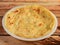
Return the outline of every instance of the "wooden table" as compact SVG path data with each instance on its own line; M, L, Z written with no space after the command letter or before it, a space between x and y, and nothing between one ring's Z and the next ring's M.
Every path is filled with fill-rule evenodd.
M53 0L49 1L44 1L40 0L42 1L36 0L0 0L0 45L60 45L60 0L59 0L51 1ZM13 7L19 5L23 5L29 3L33 3L31 2L35 3L39 3L47 8L55 14L58 20L58 26L56 32L51 36L50 37L40 41L36 41L32 42L22 41L14 38L5 32L2 26L2 18L7 11Z

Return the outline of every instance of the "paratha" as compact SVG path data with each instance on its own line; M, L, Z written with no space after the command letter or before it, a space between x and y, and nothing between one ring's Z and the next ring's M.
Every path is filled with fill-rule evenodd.
M51 13L50 13L48 9L44 8L43 6L37 5L28 5L26 6L22 6L24 7L17 8L14 10L8 13L5 17L5 25L8 30L12 33L18 36L25 38L36 38L44 36L51 32L53 27L54 27L55 22L54 18Z

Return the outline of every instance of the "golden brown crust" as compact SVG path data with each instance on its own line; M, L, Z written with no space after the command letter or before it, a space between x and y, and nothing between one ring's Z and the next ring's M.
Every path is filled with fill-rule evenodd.
M36 38L46 35L47 32L47 35L50 31L51 33L51 30L54 25L54 21L55 21L53 17L48 11L48 10L43 7L39 5L40 6L36 5L28 5L30 6L21 7L23 8L18 8L18 11L16 8L16 10L11 12L6 16L5 21L5 25L8 30L13 33L21 37L30 38Z

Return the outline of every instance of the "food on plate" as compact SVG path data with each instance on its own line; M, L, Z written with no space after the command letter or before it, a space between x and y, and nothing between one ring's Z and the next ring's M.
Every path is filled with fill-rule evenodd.
M44 8L43 6L37 5L28 5L18 8L16 8L16 9L10 12L6 15L4 20L5 26L10 32L20 37L27 38L36 38L40 37L45 36L51 32L53 27L54 27L55 22L54 18L51 13L50 13L48 9Z

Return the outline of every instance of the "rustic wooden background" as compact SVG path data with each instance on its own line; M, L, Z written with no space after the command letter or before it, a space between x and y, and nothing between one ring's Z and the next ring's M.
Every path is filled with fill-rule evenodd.
M0 0L0 45L60 45L60 0ZM18 40L12 37L4 31L3 27L2 26L2 18L6 12L10 9L15 6L20 5L28 4L29 3L39 3L47 8L55 14L58 20L58 26L56 32L50 37L40 41L29 42L25 41Z

